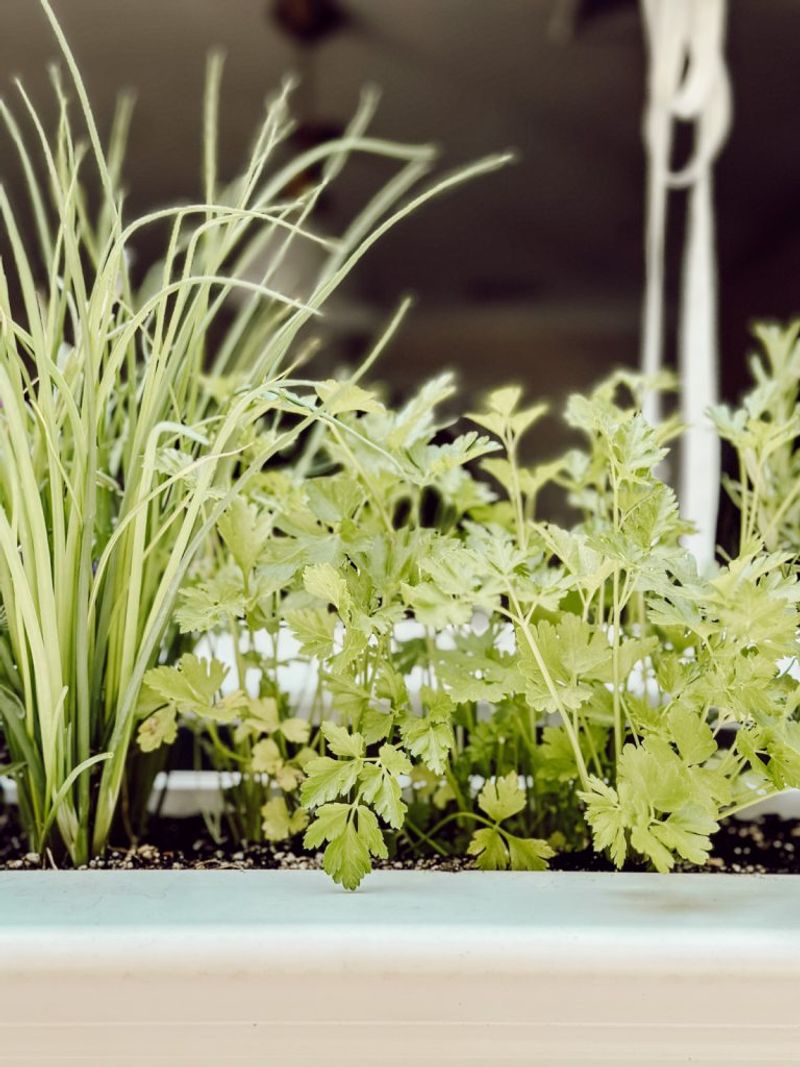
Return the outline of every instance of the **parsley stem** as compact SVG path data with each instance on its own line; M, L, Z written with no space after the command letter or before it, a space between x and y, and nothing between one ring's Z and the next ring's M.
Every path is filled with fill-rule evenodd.
M728 818L757 804L774 798L789 792L793 787L787 787L782 789L777 789L767 793L752 797L720 812L719 818Z
M510 469L511 485L518 539L523 552L527 552L528 540L524 507L520 483L517 456L517 442L513 433L509 432L504 441L506 448Z
M453 792L456 801L461 808L467 808L468 806L458 782L449 764L445 766L445 776L448 783Z
M372 502L390 534L394 531L391 520L383 504L382 498L385 494L372 483L363 466L346 443L337 423L331 422L332 434L339 446L352 464L354 469L369 491Z
M800 479L796 479L791 490L784 498L780 506L776 511L771 519L764 532L764 539L768 549L775 547L770 544L773 537L776 537L779 531L779 523L791 506L795 503L800 492Z
M470 819L492 829L497 828L497 824L482 816L474 812L467 810L460 810L447 815L428 831L428 838L433 838L442 829L452 821L466 819ZM406 819L406 826L412 825ZM420 832L415 829L415 832Z
M748 480L743 453L740 448L738 451L738 458L740 489L741 498L740 507L739 554L743 553L747 535L748 517Z
M425 843L440 856L447 857L451 854L446 849L438 844L435 840L419 827L410 819L406 816L404 827L406 831L410 830L419 837L419 841L415 842L410 842L410 847L415 851L420 847L420 843Z
M613 590L612 594L613 602L612 668L613 688L612 694L613 704L615 754L615 758L618 763L622 753L622 713L620 697L620 665L619 661L620 647L620 607L619 584L619 566L615 565L613 575Z
M574 729L570 716L562 701L557 689L539 649L538 644L528 623L513 589L509 584L509 597L516 614L516 621L532 653L550 694L561 718L572 748L583 789L587 791L590 787L589 777L578 737Z

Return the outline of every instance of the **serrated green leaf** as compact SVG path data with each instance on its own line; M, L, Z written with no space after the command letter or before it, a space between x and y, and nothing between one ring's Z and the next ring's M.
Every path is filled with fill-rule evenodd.
M346 519L352 516L365 501L365 493L360 483L347 473L309 479L306 484L309 507L318 520L332 526L340 524Z
M623 866L627 853L626 822L617 791L592 775L590 779L591 790L578 793L586 808L586 819L592 831L594 846L599 853L608 849L612 860L619 869Z
M511 429L518 438L524 434L548 412L548 406L546 403L537 403L527 408L512 414L510 420Z
M215 695L222 685L227 674L227 669L220 661L201 659L187 652L180 659L177 667L160 666L149 670L144 677L145 698L150 699L154 696L166 703L170 703L180 712L193 712L200 713L211 708Z
M424 581L414 586L402 582L401 589L404 603L411 609L420 623L440 630L450 626L463 626L471 620L474 608L467 598L443 592L434 581Z
M478 413L468 413L465 417L474 422L491 433L498 437L502 437L506 430L508 423L507 417L493 411Z
M476 857L476 865L483 870L507 870L510 860L509 853L503 836L499 830L493 828L485 827L479 829L474 832L467 848L467 854Z
M264 773L273 777L284 762L281 752L275 741L271 738L266 738L259 741L254 745L251 758L251 768L254 773Z
M473 431L458 437L444 444L426 444L418 443L408 450L406 457L411 466L408 472L409 479L418 485L423 486L436 483L454 471L499 448L499 444L484 436L479 436Z
M335 415L353 411L364 412L380 412L384 410L383 406L374 394L352 382L340 382L332 379L315 384L316 392L330 414Z
M281 734L285 737L287 741L298 744L304 744L309 740L310 734L310 724L307 720L295 717L291 717L281 721L279 727Z
M359 724L360 732L363 736L366 744L370 745L386 739L391 732L394 722L394 714L371 706L366 708L361 716Z
M548 842L541 839L531 838L522 838L506 834L506 842L509 850L511 870L520 870L542 871L547 869L549 865L548 861L556 854Z
M151 752L157 749L163 744L172 744L177 736L177 719L175 705L170 705L150 714L139 726L137 740L140 749L144 752Z
M203 718L220 724L227 724L232 722L248 709L250 702L245 692L240 689L228 694L202 709L197 709L197 713L201 714Z
M307 763L304 769L307 776L301 787L301 799L304 807L314 807L336 799L337 797L348 794L355 785L362 767L361 760L338 760L327 757L318 757Z
M455 737L450 721L438 721L430 716L414 716L408 715L401 720L401 735L405 746L410 753L420 759L429 769L438 774L443 773L447 762L447 758L455 743Z
M376 817L370 809L362 805L358 805L356 813L358 834L365 844L370 854L375 857L384 859L388 857L388 851Z
M497 413L508 419L516 409L522 396L522 388L518 386L506 386L495 389L486 396L486 404L489 410Z
M379 751L378 762L365 764L360 776L361 794L362 799L370 804L386 823L395 829L401 829L408 808L402 799L402 786L398 780L401 775L408 775L411 771L411 764L406 755L394 746L384 744Z
M714 754L718 748L711 729L706 722L688 708L678 704L670 709L667 718L670 734L677 745L680 755L689 765L702 763Z
M662 843L661 836L654 832L659 824L637 824L632 827L630 835L631 844L634 849L651 861L659 873L667 873L674 867L675 859L670 849Z
M496 822L500 822L522 811L526 804L526 796L524 791L520 786L517 774L512 771L507 774L485 784L478 797L478 804L481 810Z
M351 733L346 729L331 722L327 721L322 724L322 732L326 740L328 748L334 755L354 759L360 758L364 753L365 744L363 736L357 732Z
M285 798L281 797L273 797L261 807L263 833L267 840L276 842L283 841L303 831L308 823L308 814L302 809L296 809L290 813Z
M304 843L307 848L318 847L325 839L329 842L324 852L323 865L325 870L337 883L350 890L355 890L371 868L371 857L387 858L388 852L375 816L366 806L328 805L319 810L317 817L306 832Z
M241 498L236 497L218 523L218 531L244 576L248 576L255 565L270 534L273 518L269 513L259 513L258 509Z
M235 575L222 573L204 582L186 589L181 594L180 603L175 612L175 618L182 633L196 632L203 633L220 626L228 625L231 619L238 618L245 612L246 600L240 577Z
M284 761L277 769L274 778L277 785L286 793L293 793L305 778L304 772L299 767Z
M387 772L395 777L410 774L411 770L411 762L403 751L395 745L385 744L380 747L378 754L378 760L380 764Z
M718 829L718 823L701 812L688 813L677 813L670 815L667 820L651 824L650 831L665 848L694 864L704 865L712 848L710 835Z
M287 625L300 644L302 655L312 658L326 659L332 654L337 617L324 608L287 611L284 616Z
M274 697L249 698L247 702L247 717L252 720L258 730L269 734L273 733L279 728L280 720L277 703Z
M331 841L326 848L323 857L323 867L326 873L338 884L349 890L355 890L364 878L371 870L371 862L368 848L352 822L348 822L342 834Z
M306 567L303 573L303 579L305 590L313 596L332 604L340 611L346 611L350 603L347 584L343 576L329 563L318 563Z
M325 842L330 841L340 836L344 833L352 809L351 805L343 803L328 803L318 808L313 819L304 836L304 848L315 849Z

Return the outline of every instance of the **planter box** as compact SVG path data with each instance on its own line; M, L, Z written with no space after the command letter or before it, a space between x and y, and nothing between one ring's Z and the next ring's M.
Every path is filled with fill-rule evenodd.
M796 1062L800 1047L800 879L790 876L426 873L384 872L371 876L357 894L343 893L318 872L11 872L0 874L0 1063L50 1065L268 1067L381 1067L530 1064L768 1064Z

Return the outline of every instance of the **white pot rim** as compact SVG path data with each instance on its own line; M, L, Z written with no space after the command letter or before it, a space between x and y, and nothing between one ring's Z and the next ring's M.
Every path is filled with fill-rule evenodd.
M321 871L170 871L0 872L0 1064L77 1062L117 1067L159 1063L171 1067L202 1063L397 1067L401 1064L659 1063L789 1063L800 1042L796 1006L800 974L800 876L608 874L594 873L375 872L354 895L333 886Z

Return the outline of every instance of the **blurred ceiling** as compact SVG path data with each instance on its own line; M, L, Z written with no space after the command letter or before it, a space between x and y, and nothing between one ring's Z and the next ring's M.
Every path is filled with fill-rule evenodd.
M642 267L643 156L640 137L644 60L637 4L628 0L338 0L346 22L313 48L313 59L285 33L266 0L52 0L85 74L101 123L108 124L117 87L133 86L138 96L128 167L131 206L137 208L196 194L198 187L203 69L208 48L220 44L227 53L222 109L223 160L240 161L261 110L263 98L287 70L304 71L310 80L298 99L318 121L346 122L365 83L380 85L383 95L374 130L390 138L441 143L447 165L511 146L519 150L518 164L429 206L372 251L359 276L360 296L384 307L409 288L419 294L421 304L391 359L399 374L431 373L442 363L457 364L475 388L496 377L524 377L546 392L585 384L610 362L635 360ZM734 0L728 42L736 105L734 133L717 170L724 347L737 368L746 343L746 323L754 316L788 317L798 309L800 141L795 132L798 71L793 48L800 35L800 4L795 0ZM2 0L0 7L0 92L13 100L12 76L20 75L38 103L49 99L44 67L57 52L37 0ZM331 211L346 215L376 176L358 165ZM739 383L739 370L730 370L725 383L729 393Z

